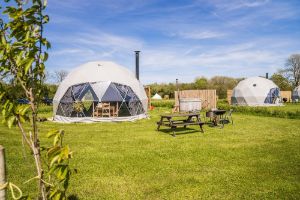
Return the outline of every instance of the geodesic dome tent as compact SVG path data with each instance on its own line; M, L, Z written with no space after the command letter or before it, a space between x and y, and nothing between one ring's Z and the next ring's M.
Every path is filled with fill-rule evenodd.
M131 121L147 117L147 106L148 100L143 86L129 70L112 62L100 62L89 62L80 66L68 74L68 75L59 86L57 91L53 100L53 105L54 121L65 122L85 122L108 121Z
M152 95L152 99L159 100L163 99L162 98L157 92L153 97Z
M268 106L281 105L280 98L280 91L279 87L270 80L260 77L252 77L241 81L238 84L233 90L231 98L231 105L258 106Z
M300 86L299 86L295 88L292 93L292 101L295 102L300 102Z

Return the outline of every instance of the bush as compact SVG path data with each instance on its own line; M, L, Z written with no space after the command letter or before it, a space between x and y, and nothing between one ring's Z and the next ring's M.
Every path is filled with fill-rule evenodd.
M39 107L39 111L37 112L42 113L48 113L52 112L53 108L53 106L42 105Z
M300 119L300 108L298 111L297 109L291 110L285 108L284 106L279 109L277 108L279 107L260 107L240 106L232 106L226 103L223 102L225 101L218 101L217 106L220 109L228 110L233 108L234 112L259 116L274 117L283 118L296 119Z
M175 104L175 100L151 100L151 105L155 107L162 107L173 108Z

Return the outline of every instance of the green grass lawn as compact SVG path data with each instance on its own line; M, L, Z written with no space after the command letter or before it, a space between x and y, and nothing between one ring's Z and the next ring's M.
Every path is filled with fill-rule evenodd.
M300 113L300 103L286 103L288 104L284 104L284 106L274 106L268 107L268 109L273 110L289 111L292 112L299 111Z
M150 113L150 118L134 122L116 123L70 124L62 124L50 122L44 122L39 125L42 143L48 142L44 135L49 129L62 128L66 131L65 143L69 144L74 152L73 166L78 169L78 173L72 176L69 194L74 194L80 199L90 200L95 199L300 199L300 120L233 114L235 125L226 125L224 129L204 127L205 133L200 133L197 126L177 133L177 137L172 137L170 132L157 132L155 122L159 120L159 114L170 111L170 109L158 108ZM20 185L24 191L31 192L35 183L23 185L22 182L34 176L34 170L30 155L23 156L21 137L16 128L9 130L0 124L0 143L6 147L9 180ZM42 116L51 116L50 108L43 108Z

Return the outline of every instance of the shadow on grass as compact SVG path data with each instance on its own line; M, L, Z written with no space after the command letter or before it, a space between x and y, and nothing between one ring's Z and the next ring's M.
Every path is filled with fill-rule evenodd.
M79 200L78 196L74 194L70 195L69 195L67 199L70 200Z
M176 136L188 134L197 133L202 133L198 127L196 128L197 127L193 128L189 128L179 127L181 128L176 128L175 131ZM159 132L162 132L167 134L173 137L173 131L170 127L169 129L160 129Z

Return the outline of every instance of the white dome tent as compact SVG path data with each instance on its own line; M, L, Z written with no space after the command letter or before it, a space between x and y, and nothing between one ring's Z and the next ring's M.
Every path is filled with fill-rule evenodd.
M233 90L231 99L232 105L255 106L276 106L281 105L280 100L280 91L279 87L270 80L260 77L252 77L241 81L238 84Z
M295 102L300 102L300 86L299 86L295 88L292 93L292 101Z
M59 86L53 100L53 105L54 121L63 122L85 122L108 121L131 121L147 117L147 106L148 100L145 92L143 86L129 70L112 62L102 61L97 62L89 62L78 67L69 74Z
M152 98L152 99L157 100L161 100L162 98L157 92Z

